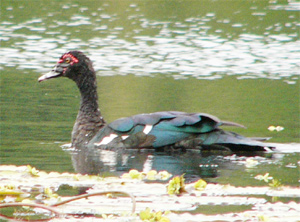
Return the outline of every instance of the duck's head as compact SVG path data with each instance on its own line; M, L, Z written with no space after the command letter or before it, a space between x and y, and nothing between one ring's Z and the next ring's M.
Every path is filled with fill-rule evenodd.
M84 79L84 76L91 71L94 73L93 66L92 68L92 63L89 58L79 51L71 51L62 55L57 63L52 70L48 73L41 76L38 80L40 82L48 79L60 77L67 77L77 82L80 80Z

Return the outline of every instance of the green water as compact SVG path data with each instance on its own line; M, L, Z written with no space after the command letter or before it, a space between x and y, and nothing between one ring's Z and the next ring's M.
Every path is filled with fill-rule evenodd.
M200 1L165 1L93 1L75 2L39 1L1 1L1 59L0 63L1 79L1 142L0 163L19 165L30 164L42 170L64 172L73 170L70 154L62 150L61 145L70 142L70 135L77 113L79 102L78 90L72 82L66 79L55 79L41 83L36 82L38 77L52 68L63 52L76 49L86 52L94 63L98 76L98 91L100 108L105 119L109 122L121 117L142 113L169 110L210 113L222 119L236 122L245 125L248 129L230 129L246 136L255 137L272 137L271 142L280 143L299 143L300 116L299 105L299 43L297 29L298 6L285 1L273 3L266 1ZM281 178L285 174L284 183L292 185L299 185L298 162L299 154L283 154L282 159L275 158L267 170ZM243 185L250 181L254 173L245 173L245 168L229 163L231 170L220 170L217 180L226 183L229 174L234 184ZM271 125L284 127L284 131L272 132L267 129ZM255 173L265 173L266 165L260 165ZM286 168L286 164L294 164L297 168ZM246 178L240 181L240 175Z
M100 107L104 117L109 122L118 118L139 113L169 110L180 110L188 112L206 112L217 116L222 119L238 122L246 126L246 129L230 129L250 137L260 136L265 137L273 137L270 141L284 143L291 142L299 142L298 131L300 122L296 121L299 116L299 111L296 105L299 99L298 84L289 85L281 81L261 79L257 80L237 80L233 77L226 77L222 79L213 81L189 79L185 80L175 80L169 77L159 76L154 77L115 76L98 78ZM77 114L79 103L78 91L74 83L66 79L55 79L41 83L37 82L38 73L21 74L22 72L17 73L11 67L2 72L2 80L1 151L1 164L31 164L41 169L61 171L72 171L69 154L60 149L60 145L70 142L70 133ZM272 132L267 130L269 125L279 125L286 128L280 132Z

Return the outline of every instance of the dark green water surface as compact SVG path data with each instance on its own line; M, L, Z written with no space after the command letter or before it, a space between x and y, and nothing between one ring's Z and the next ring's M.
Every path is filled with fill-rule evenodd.
M253 137L272 137L271 142L285 144L299 150L300 113L299 108L299 41L297 21L299 17L299 5L291 2L251 1L115 1L42 1L29 1L1 1L0 39L1 38L0 62L1 82L1 137L0 164L32 165L42 170L65 172L74 172L69 154L60 147L70 141L70 134L76 117L79 104L79 93L74 83L66 79L55 79L40 83L36 82L38 77L52 68L61 54L69 50L81 50L87 54L93 62L98 75L98 91L100 108L105 119L109 122L121 117L142 113L169 110L210 113L222 119L236 122L245 125L248 129L230 129L246 136ZM221 168L215 181L239 185L261 185L252 177L268 172L288 185L299 186L299 152L288 150L290 152L276 154L250 172L236 162L228 161L226 170ZM285 127L281 132L267 130L270 125Z

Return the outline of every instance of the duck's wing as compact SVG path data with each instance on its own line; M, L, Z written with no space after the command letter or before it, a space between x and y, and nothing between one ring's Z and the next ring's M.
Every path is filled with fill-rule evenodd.
M104 128L94 137L90 143L91 144L102 147L109 147L114 146L116 147L123 146L127 148L144 148L151 147L156 148L174 144L188 138L206 134L217 130L220 125L229 125L242 127L242 125L230 122L222 122L217 117L203 113L189 113L173 111L167 111L165 112L159 112L147 114L141 114L116 120L109 124Z

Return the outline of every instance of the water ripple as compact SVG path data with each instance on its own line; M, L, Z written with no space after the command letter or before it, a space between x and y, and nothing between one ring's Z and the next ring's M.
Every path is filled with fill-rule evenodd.
M203 17L188 17L181 21L151 20L138 13L139 9L138 5L132 3L127 10L135 10L137 14L129 14L127 20L133 23L130 30L124 26L117 12L108 13L102 7L88 14L81 14L91 9L74 5L62 5L62 10L67 11L77 8L81 13L76 12L70 15L69 20L53 20L54 14L49 11L47 16L42 18L32 18L22 22L4 21L0 23L0 31L2 43L0 68L13 67L20 69L30 69L40 72L47 71L57 60L60 55L67 51L76 49L84 51L94 62L95 68L100 75L125 75L130 74L148 76L159 74L173 75L175 79L193 77L201 79L212 79L221 78L226 75L237 75L238 79L249 78L255 78L286 79L289 83L297 79L300 74L299 66L300 62L299 52L300 46L297 32L278 32L286 28L297 30L293 15L289 17L291 21L284 24L278 23L270 24L263 35L259 35L243 31L249 28L249 24L218 17L218 13L208 11ZM265 19L269 12L252 6L250 16ZM235 39L216 34L225 32L224 25L238 31L233 32L241 32ZM294 3L282 8L287 11L295 9L299 5ZM281 5L271 5L268 10L282 10ZM216 23L218 27L213 34L208 34L212 28L212 23ZM6 7L7 12L14 13L14 7ZM61 30L66 30L63 35Z
M129 74L144 75L150 75L153 73L170 74L183 75L183 78L187 76L192 76L198 78L205 78L214 74L225 75L238 75L242 78L251 78L255 77L276 79L299 75L299 41L293 42L288 42L288 36L271 36L268 44L262 43L259 36L244 35L236 41L221 41L215 37L202 39L191 39L187 35L184 39L154 38L146 36L139 36L134 43L112 37L104 39L98 38L93 38L85 42L79 39L72 39L67 41L63 39L44 39L39 36L22 36L27 38L21 42L16 42L14 48L2 48L0 55L3 59L0 63L2 67L7 65L27 69L34 69L39 72L43 71L49 67L48 62L54 62L62 53L72 49L82 48L86 47L85 52L90 56L94 63L96 70L110 71L108 75L125 75ZM188 39L189 44L184 42ZM153 45L147 43L152 41Z

